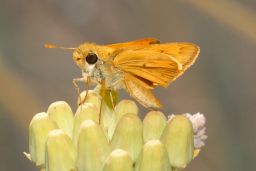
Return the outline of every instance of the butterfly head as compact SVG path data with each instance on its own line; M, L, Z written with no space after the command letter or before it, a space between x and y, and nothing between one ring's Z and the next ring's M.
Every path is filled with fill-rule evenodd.
M104 46L97 45L93 43L85 43L76 48L67 48L50 44L45 44L45 47L48 48L58 48L68 50L73 50L73 59L74 61L82 71L84 73L92 77L95 77L95 75L102 75L102 68L104 68L104 61L106 61L109 57L112 51L113 50L109 48Z
M73 59L78 66L83 70L86 70L87 68L91 68L93 67L100 61L99 56L96 49L94 48L96 47L91 44L82 44L84 45L80 46L74 50L73 55Z

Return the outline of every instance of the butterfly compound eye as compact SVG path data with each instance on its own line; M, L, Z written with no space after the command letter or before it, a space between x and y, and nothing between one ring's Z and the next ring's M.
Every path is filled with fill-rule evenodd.
M98 59L97 55L93 53L89 53L86 57L86 60L88 64L95 64L96 63Z

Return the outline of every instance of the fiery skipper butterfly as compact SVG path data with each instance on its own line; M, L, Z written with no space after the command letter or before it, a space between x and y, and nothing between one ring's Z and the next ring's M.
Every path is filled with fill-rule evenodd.
M200 49L197 45L190 43L165 43L161 44L157 39L151 38L144 39L129 42L105 45L98 45L94 43L85 43L76 48L66 48L48 44L45 45L46 48L60 48L74 50L73 54L73 58L75 62L80 68L82 72L82 78L74 79L74 81L86 81L89 85L89 81L98 85L100 84L104 89L111 90L125 89L135 99L146 108L150 108L157 109L161 107L160 101L153 95L152 91L156 86L166 87L177 78L184 73L184 71L192 65L198 56Z

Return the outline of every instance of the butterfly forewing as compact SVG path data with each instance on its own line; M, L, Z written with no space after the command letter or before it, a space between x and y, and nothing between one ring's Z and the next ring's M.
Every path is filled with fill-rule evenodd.
M171 56L178 60L182 65L183 67L183 71L193 64L197 57L200 51L200 48L196 45L192 43L188 43L184 42L185 43L175 43L157 44L145 47L138 49L138 51L145 51L145 50L154 52L158 52L170 55Z
M143 46L133 47L133 48L122 51L114 57L113 63L115 67L124 72L124 81L127 89L131 96L132 96L139 102L146 107L151 108L159 108L161 105L158 99L155 98L151 91L154 87L158 85L163 87L167 87L170 83L183 74L186 69L193 64L198 55L199 51L199 47L193 44L189 43L168 43L166 44L151 44Z
M125 51L119 54L115 57L113 62L115 67L125 72L126 73L127 72L138 77L140 77L153 83L164 87L168 86L169 83L171 79L175 78L179 71L177 62L175 61L167 55L166 55L162 53L150 51L140 51L128 50L130 51Z
M143 39L132 41L121 43L112 44L106 45L109 47L115 49L121 49L126 48L139 47L144 46L142 47L153 44L157 44L160 43L159 40L158 40L154 38L146 38L144 39Z

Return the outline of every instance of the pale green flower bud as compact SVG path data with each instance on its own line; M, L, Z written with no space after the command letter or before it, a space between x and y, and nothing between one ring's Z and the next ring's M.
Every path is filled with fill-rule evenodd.
M46 171L70 171L75 170L75 169L76 149L70 137L61 130L57 129L52 131L48 134L48 137L46 143Z
M81 124L86 120L92 120L97 123L99 122L99 110L94 104L90 103L84 103L84 104L79 106L75 114L74 121L73 139L75 146L77 146L78 136Z
M36 163L37 166L44 166L45 162L45 144L47 137L48 134L51 130L58 129L57 125L54 121L50 119L47 113L43 112L36 114L31 121L29 127L29 147L30 157L32 161Z
M156 140L151 140L147 142L144 146L139 159L137 164L136 165L135 171L171 171L171 167L169 161L167 152L165 147L160 141L161 140Z
M114 115L112 116L112 120L110 124L109 123L108 135L108 139L112 139L112 137L114 133L116 126L120 118L124 115L128 113L132 113L133 114L138 115L138 108L135 102L131 100L121 100L116 106L114 111Z
M162 112L158 111L150 111L145 117L143 121L143 134L144 142L146 142L153 139L160 139L160 138L165 127L166 126L166 122L167 120L165 116Z
M117 91L113 90L106 90L105 93L102 103L101 116L100 120L100 124L102 127L105 133L108 137L109 141L110 140L112 135L110 136L109 136L110 134L109 133L111 129L109 129L115 119L114 107L118 101L119 99Z
M84 102L85 103L93 103L96 107L100 109L101 103L101 96L98 94L99 93L93 90L89 90L88 93L88 94ZM80 95L80 97L78 99L77 104L80 104L80 100L82 100L83 101L86 95L86 91L83 91Z
M194 144L193 129L191 121L185 116L183 115L177 115L169 121L161 137L161 139L167 150L171 166L175 168L185 168L188 163L193 159L194 148Z
M101 114L100 114L101 116L100 125L104 132L106 136L108 141L110 141L112 138L114 131L115 127L114 124L116 125L115 113L113 109L114 108L110 108L105 104L103 103L102 109L101 110Z
M110 153L110 154L106 160L103 170L104 171L133 171L133 163L131 158L129 154L125 151L121 149L117 149Z
M87 120L82 123L79 135L78 143L77 148L77 153L78 151L76 165L78 170L81 171L100 171L103 169L103 165L105 160L109 154L110 150L110 147L103 131L101 127L93 121L91 120Z
M137 115L138 113L138 108L135 102L131 100L123 100L121 101L116 105L115 110L116 116L118 120L124 115L128 113L131 113Z
M59 101L52 103L49 107L47 112L50 118L55 121L60 129L62 129L65 133L71 137L72 137L73 129L73 113L71 108L66 102L62 101Z
M142 127L142 123L139 117L135 114L125 114L119 121L115 130L113 137L111 141L111 148L114 149L122 149L128 152L130 155L133 161L136 161L141 150L143 143Z

